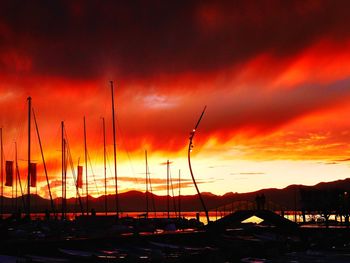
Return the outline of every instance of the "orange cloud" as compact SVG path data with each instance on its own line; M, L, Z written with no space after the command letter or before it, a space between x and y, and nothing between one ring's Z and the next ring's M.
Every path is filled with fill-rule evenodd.
M97 4L87 0L84 4L72 2L18 5L10 2L0 4L0 82L0 122L4 135L4 148L6 159L14 159L14 142L17 142L21 175L25 178L27 151L27 112L26 97L32 96L50 180L54 182L59 180L61 165L61 120L64 124L74 166L84 162L83 117L86 118L88 152L93 164L102 164L103 147L102 116L106 120L107 151L110 159L113 153L111 106L109 80L115 80L118 162L124 163L133 155L138 163L143 159L143 149L147 148L158 156L174 157L185 156L189 135L204 105L208 107L194 140L196 152L204 149L207 155L214 153L229 159L225 151L235 147L243 149L241 158L266 159L336 159L347 158L348 124L347 117L349 110L346 104L350 97L349 34L349 3L343 2L336 5L331 1L315 2L311 1L283 3L279 1L252 4L248 1L204 3L189 1L185 3L152 3L136 5L111 3ZM39 183L46 183L35 128L32 122L32 160L38 163ZM120 180L129 187L137 187L130 175L126 174Z

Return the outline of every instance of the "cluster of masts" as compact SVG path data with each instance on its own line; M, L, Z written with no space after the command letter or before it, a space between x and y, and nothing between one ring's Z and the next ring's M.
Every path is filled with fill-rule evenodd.
M27 200L25 201L17 163L17 145L15 151L16 159L15 163L16 183L16 196L17 194L17 180L18 180L22 196L23 206L26 212L26 217L30 218L31 213L30 194L30 187L36 187L36 163L31 163L31 118L33 114L37 134L46 178L51 205L51 208L56 217L57 211L54 204L50 187L39 131L34 111L31 105L32 101L31 97L28 97L28 139L27 191ZM66 209L67 205L66 196L67 190L66 186L67 176L67 162L73 163L70 153L68 141L65 134L64 121L61 121L62 155L62 219L66 218ZM114 90L113 81L110 81L112 103L112 118L113 140L114 171L115 187L115 201L116 217L119 218L118 179L117 173L116 142L115 110L114 103ZM209 222L208 212L193 175L190 158L193 146L193 138L206 109L206 105L195 127L190 134L188 152L188 162L191 175L194 184L208 221ZM1 193L0 215L3 216L3 203L4 198L3 188L4 190L3 179L3 149L2 128L0 128L0 149ZM84 119L84 137L85 159L86 193L86 212L89 216L88 180L86 130L85 116ZM76 191L82 214L84 213L81 199L78 188L82 188L82 175L83 167L78 165L77 176L75 176L73 168L73 176L75 183ZM103 128L104 154L105 210L107 215L107 189L106 166L106 150L105 121L102 117ZM13 186L13 161L6 161L6 186ZM149 191L148 187L150 180L147 157L147 151L145 151L146 167L146 217L148 217L149 207L148 195ZM170 163L168 159L167 164L167 202L168 218L170 213L169 188L170 170L169 165ZM180 183L180 170L179 172L179 185ZM180 210L180 198L179 200L179 212ZM179 188L179 198L180 196L180 186ZM154 199L153 206L155 211Z

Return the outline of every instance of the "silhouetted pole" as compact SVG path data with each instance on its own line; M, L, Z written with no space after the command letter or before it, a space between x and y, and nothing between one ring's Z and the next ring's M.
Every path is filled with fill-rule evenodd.
M180 182L181 178L181 171L179 168L178 181L178 206L179 214L179 218L181 218L181 180Z
M107 185L106 168L106 139L105 124L105 120L106 119L102 118L103 126L103 135L104 151L104 175L105 191L105 213L107 216L107 209L108 211L107 204Z
M169 219L170 217L170 207L169 192L169 168L170 164L168 159L167 162L167 215Z
M112 102L112 116L113 134L113 138L114 156L114 165L115 183L115 193L116 211L116 215L118 219L119 217L119 206L118 189L117 170L116 148L116 136L115 119L114 100L114 92L113 81L110 81L111 88Z
M61 141L62 159L62 196L61 213L61 219L64 220L65 216L65 171L64 173L65 167L65 151L64 134L64 123L65 122L61 121Z
M67 141L65 137L63 141L64 147L63 146L64 150L63 154L64 164L64 217L66 220L67 216L67 167L68 157L68 153L67 149L68 149L67 145Z
M189 140L188 153L188 159L189 167L192 179L194 184L200 200L203 208L205 212L208 224L210 222L209 217L208 211L206 207L203 199L196 183L193 173L191 165L190 154L193 148L193 139L195 135L196 129L197 129L202 118L205 112L206 108L206 106L205 106L201 115L195 127L190 134Z
M294 222L297 223L297 194L296 187L295 185L294 194Z
M84 145L85 161L85 167L86 183L86 203L87 215L89 215L89 205L88 188L88 176L87 159L87 145L86 132L86 128L85 115L84 117Z
M172 192L173 209L173 210L175 218L177 218L177 211L176 204L176 200L174 192L173 180L172 179L170 169L169 170L169 179Z
M149 209L148 202L148 163L147 154L147 150L145 150L145 157L146 173L146 217L148 218Z
M18 184L17 171L18 173L17 168L17 146L16 142L14 142L15 148L15 167L16 165L15 170L15 211L17 214L18 206L18 199L17 201L18 195Z
M155 199L153 193L151 179L149 170L148 161L147 159L147 170L148 178L149 188L152 195L151 194L153 209L155 219L157 216L156 212Z
M29 97L27 98L28 102L28 168L27 187L27 216L30 220L31 207L30 206L30 175L31 175L30 171L31 153L31 97Z

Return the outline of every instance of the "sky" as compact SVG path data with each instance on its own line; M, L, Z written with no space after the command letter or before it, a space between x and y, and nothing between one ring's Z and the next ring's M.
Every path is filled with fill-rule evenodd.
M72 162L67 167L68 196L75 196L74 173L77 165L83 165L85 186L84 130L83 121L85 116L88 157L87 165L89 193L96 197L104 193L103 140L102 117L106 124L108 194L115 192L110 80L114 83L116 117L118 192L133 190L145 191L145 149L148 154L148 161L153 193L161 195L166 194L166 160L171 161L170 170L173 181L174 195L178 193L178 178L180 173L181 194L195 194L195 189L191 180L187 159L189 135L206 104L207 108L194 139L194 146L191 156L192 166L200 191L222 195L228 192L248 192L266 188L282 188L292 184L310 185L347 178L349 174L350 110L350 32L349 1L155 1L27 1L5 0L0 2L0 123L3 133L4 160L15 160L15 141L18 149L18 163L22 184L26 181L28 113L27 97L31 96L48 171L48 176L54 197L61 197L61 122L63 120ZM48 190L37 136L32 118L31 139L32 144L31 159L38 165L38 186L30 190L48 198ZM5 196L13 195L12 187L4 187Z

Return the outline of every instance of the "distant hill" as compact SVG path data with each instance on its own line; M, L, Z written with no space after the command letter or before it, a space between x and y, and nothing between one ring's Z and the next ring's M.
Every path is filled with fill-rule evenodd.
M218 208L222 208L231 209L235 207L241 202L248 202L254 205L255 197L264 193L267 202L270 206L274 205L275 209L291 210L295 208L300 208L300 189L338 189L350 192L350 178L347 179L324 183L320 183L313 186L295 185L291 185L282 189L271 188L247 193L227 193L221 196L210 193L202 193L203 198L209 211ZM146 193L135 191L124 192L118 195L120 210L124 212L133 211L145 211L146 203ZM197 195L181 196L181 211L203 211ZM149 193L149 209L153 212L153 200L156 207L156 211L167 211L167 196L160 196ZM48 200L36 195L31 195L31 207L33 212L42 212L46 209L50 210L50 200ZM97 198L89 197L89 207L93 208L97 211L104 211L104 195ZM78 200L74 198L69 198L67 202L68 211L73 212L75 211L80 212L80 206ZM12 212L14 208L16 201L5 197L3 201L4 203L4 212ZM108 207L110 211L115 211L115 195L108 195L107 198ZM170 197L169 201L170 208L172 211L175 203L178 208L178 196L174 198ZM22 197L17 197L17 203L21 210L24 211L23 206ZM53 200L56 206L58 211L60 210L61 198ZM85 198L82 198L81 200L84 210L86 207Z

